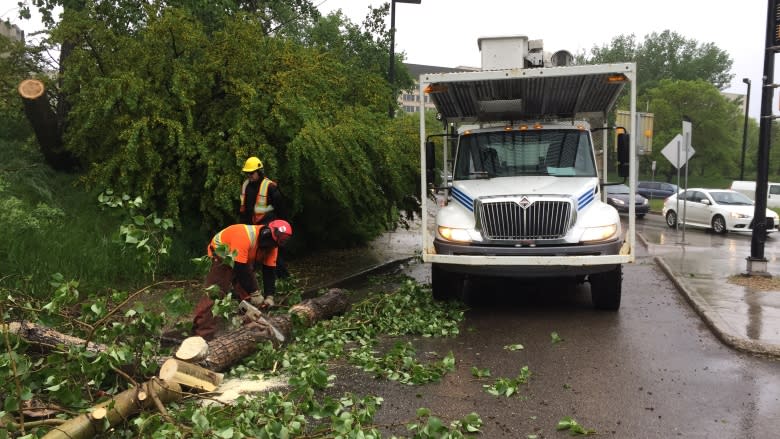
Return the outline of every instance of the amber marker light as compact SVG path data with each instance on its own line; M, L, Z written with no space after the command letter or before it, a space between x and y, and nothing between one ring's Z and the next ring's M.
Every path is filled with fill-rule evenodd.
M512 130L512 126L507 126L503 129L506 131L510 131Z
M424 89L424 93L428 94L435 93L440 93L445 92L448 90L447 86L443 85L434 84L430 84Z
M534 124L533 128L536 129L542 129L543 127L544 126L540 123L538 122Z
M470 135L472 134L471 130L467 130L463 132L464 137L465 136Z
M614 74L616 75L611 75L607 77L607 82L612 83L625 82L627 81L627 77L623 74Z
M522 131L526 131L528 130L528 126L526 125L520 125L518 128L518 130Z

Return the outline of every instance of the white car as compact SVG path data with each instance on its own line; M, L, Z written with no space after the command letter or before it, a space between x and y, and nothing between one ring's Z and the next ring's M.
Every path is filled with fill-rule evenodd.
M682 218L684 212L686 225L711 229L716 233L737 232L752 232L752 223L754 211L754 202L744 194L731 190L692 188L679 194L679 204L677 195L672 195L665 199L663 209L663 214L669 227L675 227L678 223L683 224ZM778 214L768 208L766 212L767 234L776 231L779 223Z

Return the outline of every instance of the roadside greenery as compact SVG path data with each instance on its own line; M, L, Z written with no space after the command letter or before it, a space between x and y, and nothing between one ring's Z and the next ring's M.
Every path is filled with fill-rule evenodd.
M456 305L433 301L429 290L410 280L405 280L396 291L372 293L344 315L319 323L311 328L297 327L295 339L283 349L276 349L269 343L228 373L228 377L243 376L256 377L258 373L279 374L288 379L289 387L282 391L271 391L252 398L245 397L228 406L199 404L196 398L170 405L167 417L157 412L145 412L116 430L115 437L160 437L185 433L190 437L363 437L383 437L373 418L383 401L381 396L334 395L328 390L334 378L329 369L340 361L369 372L368 377L394 380L410 385L419 385L438 380L453 367L455 360L451 353L440 360L428 362L419 360L411 342L398 341L398 337L442 337L457 335L464 311ZM44 302L3 289L4 304L0 310L0 324L10 320L33 320L108 347L104 352L89 351L84 344L63 347L38 355L21 339L11 334L4 338L0 355L0 390L5 400L0 416L7 425L22 426L6 417L28 402L64 407L62 415L67 418L71 412L89 407L104 395L117 393L157 371L157 356L169 354L155 339L166 323L190 313L191 307L179 288L170 289L163 297L165 312L149 312L144 303L151 287L131 293L116 291L108 296L82 291L78 283L58 275L52 278L53 293L49 302ZM463 437L479 432L483 421L475 412L446 422L422 407L401 424L384 428L405 428L413 438ZM50 427L31 425L27 431L37 435ZM393 346L381 354L388 341Z

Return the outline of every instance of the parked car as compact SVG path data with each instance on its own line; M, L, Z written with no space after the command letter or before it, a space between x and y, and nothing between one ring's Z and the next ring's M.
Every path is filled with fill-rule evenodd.
M736 232L752 232L754 208L754 202L743 194L732 190L693 188L683 192L678 195L672 195L664 201L663 214L669 227L675 227L678 223L682 224L682 214L685 213L685 224L692 226L710 229L717 233ZM778 214L771 210L766 209L767 233L776 232L778 224Z
M676 185L671 183L651 181L638 181L636 192L649 199L664 199L679 192L679 187Z
M618 212L628 214L630 205L629 202L629 194L630 190L628 186L623 184L618 185L606 185L605 189L607 196L607 203L615 208ZM649 203L646 198L637 193L635 196L635 214L637 218L643 218L649 211Z

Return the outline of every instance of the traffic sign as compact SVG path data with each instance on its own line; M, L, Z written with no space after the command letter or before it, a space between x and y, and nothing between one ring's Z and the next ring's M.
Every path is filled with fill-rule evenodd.
M685 165L690 158L695 154L694 148L690 145L687 146L687 152L683 145L684 139L681 134L677 134L661 151L661 154L666 158L678 169Z

